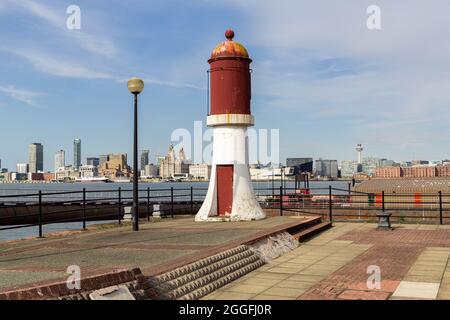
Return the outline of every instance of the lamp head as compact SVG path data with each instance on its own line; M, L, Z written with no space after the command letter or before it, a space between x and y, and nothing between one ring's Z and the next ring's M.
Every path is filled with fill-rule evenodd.
M135 77L134 77L130 79L129 80L127 84L128 86L128 90L133 94L139 94L143 91L144 87L144 82L142 79Z

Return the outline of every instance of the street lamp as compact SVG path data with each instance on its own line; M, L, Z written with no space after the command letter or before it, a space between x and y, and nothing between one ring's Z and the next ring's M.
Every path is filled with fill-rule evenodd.
M134 96L134 138L133 161L133 231L139 231L139 215L138 184L138 122L137 108L138 102L138 95L143 91L144 87L144 82L141 78L132 77L128 82L128 89Z

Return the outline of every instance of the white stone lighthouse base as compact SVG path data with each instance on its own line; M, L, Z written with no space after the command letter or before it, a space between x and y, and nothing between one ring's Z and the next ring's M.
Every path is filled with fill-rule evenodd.
M214 127L213 163L208 191L202 206L196 216L194 221L247 221L264 219L266 215L256 199L250 177L248 162L247 150L246 127L242 126L228 126L224 127ZM231 212L225 216L219 216L217 206L217 179L216 171L217 165L233 165L233 198Z
M215 177L216 177L216 166L213 166L211 174L211 179L206 197L200 209L195 218L195 221L248 221L264 219L266 216L256 199L250 180L248 165L234 165L233 182L233 200L231 214L228 216L218 216L217 211L217 185Z

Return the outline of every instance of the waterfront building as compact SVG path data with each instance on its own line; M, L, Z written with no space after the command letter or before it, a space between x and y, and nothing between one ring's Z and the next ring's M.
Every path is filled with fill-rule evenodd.
M29 170L29 167L27 163L19 163L17 164L16 165L16 169L17 173L22 174L27 174Z
M100 164L100 159L97 157L88 157L86 160L86 165L89 165L94 166L98 168Z
M141 155L141 164L140 166L141 170L145 170L145 166L149 164L149 150L142 150Z
M412 165L413 166L417 166L428 165L431 163L427 160L413 160L411 161Z
M7 172L8 171L4 172L2 172L4 171L0 172L0 181L4 182L8 182L11 181L11 173Z
M210 179L211 171L212 166L204 163L202 164L193 164L189 165L189 176L194 179L208 180Z
M98 167L93 165L84 165L80 167L79 166L80 176L82 178L91 178L98 177Z
M378 167L380 159L375 157L364 157L362 161L362 172L368 174L366 175L373 176L375 173L375 169Z
M64 150L60 150L56 152L55 155L54 161L55 161L54 167L54 171L56 172L61 169L59 168L64 168L65 166L65 152Z
M40 143L33 143L29 145L29 162L28 160L29 166L29 172L32 173L36 173L40 171L42 172L43 170L43 160L44 162L43 153L43 145Z
M167 156L160 162L159 171L159 176L164 179L171 178L175 177L175 175L184 175L189 174L189 164L185 162L185 156L183 148L180 149L178 153L178 157L175 156L175 151L172 143L169 147Z
M28 173L11 172L11 181L26 181L28 178Z
M337 178L338 176L338 161L336 160L326 160L320 159L315 161L315 176L318 177Z
M295 175L296 171L296 167L284 167L268 168L260 167L256 165L253 165L249 168L251 180L279 180L283 178L291 177L291 178Z
M28 180L33 181L42 181L49 182L55 180L55 174L51 172L36 172L38 173L29 172L28 175Z
M354 176L354 175L357 171L357 166L358 164L356 160L342 160L340 164L341 173L341 177L346 178L350 178Z
M381 167L387 167L398 166L400 165L395 162L395 161L383 158L379 160L378 166Z
M159 167L153 164L147 164L145 167L145 169L141 171L141 177L144 178L155 178L159 176Z
M127 154L108 154L108 160L100 165L99 172L100 176L111 178L122 177L130 177L131 173L131 169L127 163Z
M380 167L376 168L375 175L378 178L422 178L445 177L450 177L450 165L443 165L433 166L421 165L423 166L403 167Z
M76 170L77 169L81 166L81 140L79 139L75 139L73 142L74 154L74 159L73 166Z
M64 167L59 169L56 173L55 171L55 179L59 181L74 181L74 180L79 178L80 176L80 172L77 170L71 165L68 165Z
M109 159L108 155L100 155L99 158L99 167L102 167Z
M313 172L313 158L287 158L286 161L286 166L289 167L296 167L298 172L307 172L312 174Z
M382 166L384 167L377 167L375 170L375 177L380 178L400 178L402 175L402 170L400 167L396 167L390 166L392 167L388 167Z

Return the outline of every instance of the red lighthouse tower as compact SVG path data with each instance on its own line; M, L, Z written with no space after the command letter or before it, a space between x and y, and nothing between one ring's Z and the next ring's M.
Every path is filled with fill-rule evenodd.
M248 150L247 127L254 125L254 119L250 111L251 89L251 82L250 63L252 62L246 49L243 45L233 40L234 32L228 29L225 33L226 40L215 47L208 62L210 66L210 95L211 107L207 119L207 125L213 128L213 153L211 177L207 194L204 202L196 217L196 221L213 220L253 220L265 218L265 214L256 200L251 182L248 163Z

